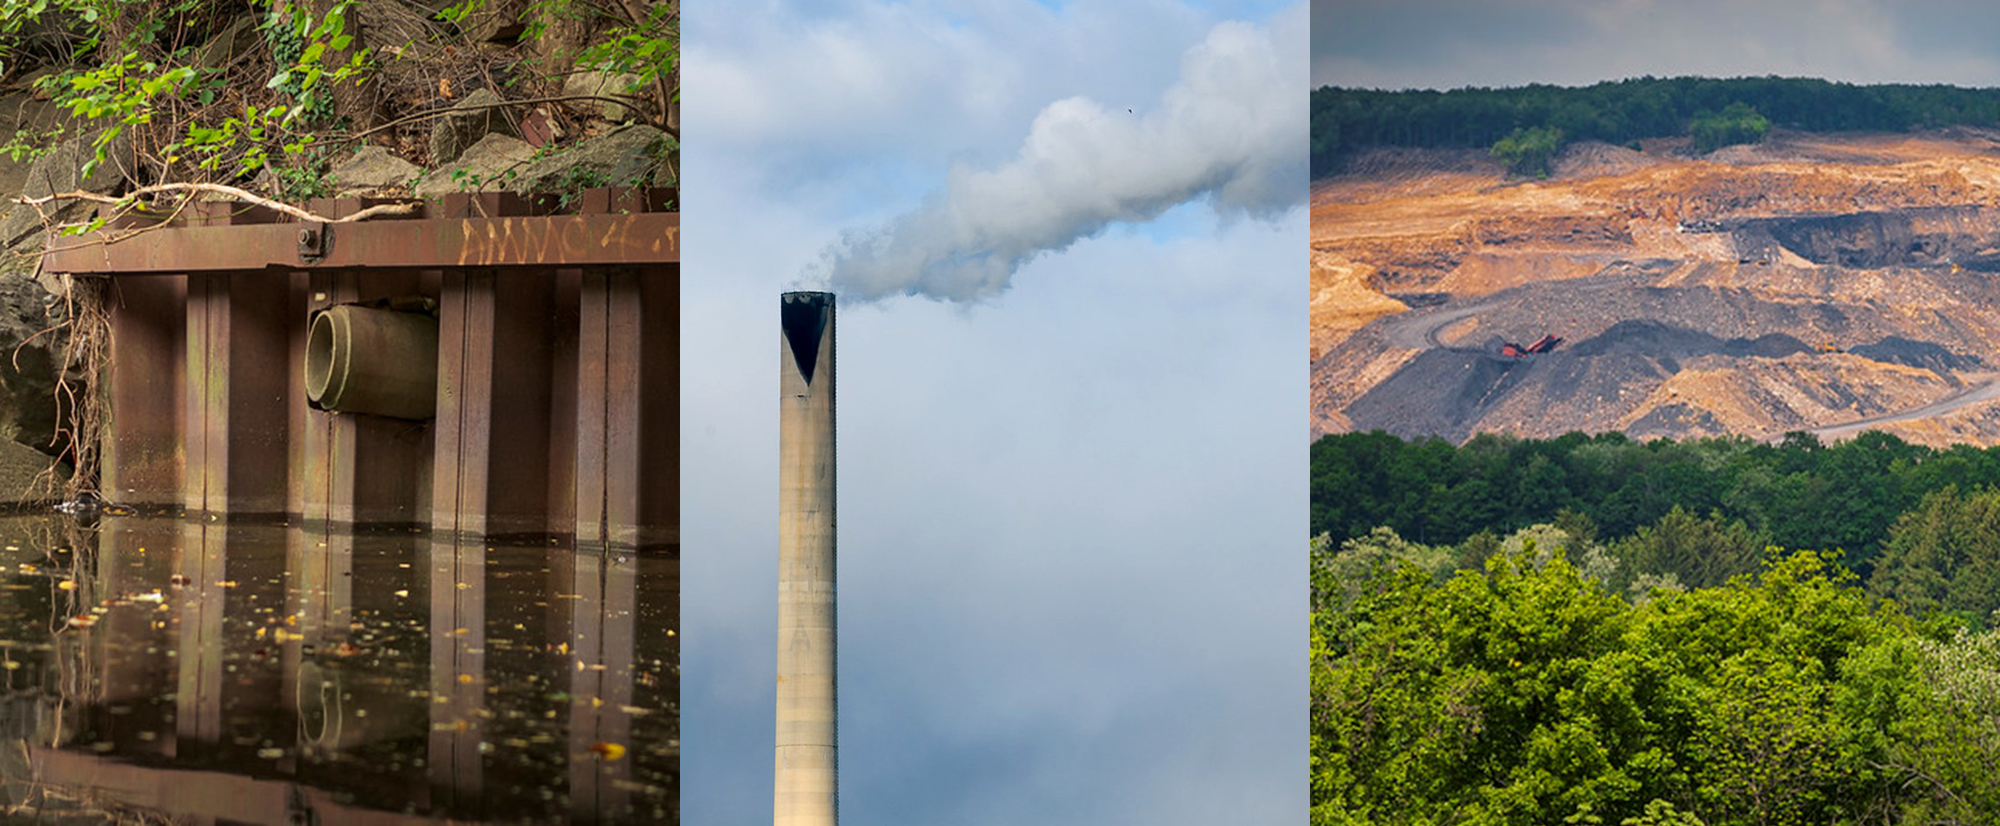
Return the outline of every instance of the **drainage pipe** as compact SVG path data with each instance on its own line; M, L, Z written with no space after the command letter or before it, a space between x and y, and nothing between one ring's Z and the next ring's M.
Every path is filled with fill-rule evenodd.
M315 408L344 413L361 413L413 420L434 419L436 409L438 320L423 314L341 305L316 313L310 322L305 363L306 396Z

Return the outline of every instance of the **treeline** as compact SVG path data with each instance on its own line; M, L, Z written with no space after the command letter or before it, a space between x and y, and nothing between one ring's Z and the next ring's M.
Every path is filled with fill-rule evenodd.
M2000 605L2000 448L1955 447L1939 451L1874 431L1832 446L1798 433L1774 445L1736 437L1638 443L1617 433L1589 436L1577 432L1547 441L1483 434L1458 447L1438 438L1414 442L1378 432L1324 436L1311 448L1310 530L1334 548L1387 530L1402 542L1448 550L1453 566L1477 569L1507 535L1544 522L1566 530L1571 558L1582 560L1586 548L1600 547L1613 571L1603 577L1616 590L1670 578L1687 587L1721 584L1734 575L1756 571L1766 546L1833 550L1870 591L1920 613L1946 611L1981 626Z
M1706 117L1715 128L1738 129L1755 122L1723 114L1734 105L1776 127L1808 131L1901 131L1957 125L2000 126L2000 89L1972 89L1943 85L1858 85L1808 78L1755 77L1730 79L1645 77L1578 87L1532 85L1518 88L1391 91L1322 87L1311 93L1311 163L1315 177L1335 173L1353 152L1377 146L1491 148L1510 136L1549 128L1565 142L1592 140L1623 144L1643 138L1690 134L1698 119Z
M1899 516L1917 507L1925 496L1953 486L1962 493L2000 485L2000 449L1959 446L1940 451L1875 431L1828 446L1809 434L1792 434L1774 445L1738 437L1638 442L1616 432L1592 436L1576 432L1546 441L1482 433L1459 447L1441 439L1411 441L1379 432L1327 435L1311 445L1310 531L1340 542L1385 525L1413 541L1453 545L1482 530L1504 534L1573 511L1588 517L1604 537L1626 536L1656 522L1676 506L1698 515L1713 512L1744 522L1785 547L1844 549L1846 565L1867 574Z
M1623 826L1763 826L1770 824L1984 824L2000 814L2000 631L1977 632L1916 619L1862 592L1828 555L1773 553L1760 574L1708 589L1653 589L1628 600L1560 555L1530 541L1495 555L1479 570L1442 574L1421 548L1376 549L1353 558L1315 552L1311 667L1311 822L1317 826L1390 824L1619 824Z

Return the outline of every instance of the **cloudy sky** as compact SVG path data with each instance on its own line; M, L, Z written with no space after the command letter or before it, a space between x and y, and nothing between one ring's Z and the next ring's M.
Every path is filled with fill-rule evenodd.
M850 299L838 310L841 807L849 823L1056 824L1300 823L1306 818L1305 647L1305 114L1308 14L1304 2L1139 0L691 0L684 5L683 498L683 805L690 824L759 824L770 820L775 662L778 295L785 289L831 285Z
M1377 0L1311 0L1312 84L1381 88L1503 86L1539 82L1574 85L1646 75L1758 75L1815 76L1858 83L1897 82L2000 86L2000 7L1979 0Z

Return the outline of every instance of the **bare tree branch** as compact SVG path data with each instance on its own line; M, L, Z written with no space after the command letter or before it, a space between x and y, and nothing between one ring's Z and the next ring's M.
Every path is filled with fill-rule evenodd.
M231 186L209 183L186 183L176 182L151 185L139 188L122 198L83 191L59 193L40 198L15 198L12 202L34 206L38 206L57 200L79 200L112 204L128 204L134 198L156 193L186 191L222 194L243 202L265 207L301 220L328 223L346 223L386 214L409 214L420 206L416 203L380 204L363 209L351 215L339 218L326 217Z

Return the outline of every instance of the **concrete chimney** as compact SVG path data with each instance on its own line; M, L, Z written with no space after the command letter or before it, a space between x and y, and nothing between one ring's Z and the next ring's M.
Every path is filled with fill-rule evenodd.
M825 292L786 292L781 298L779 595L774 812L775 826L834 826L837 822L836 603L834 294Z

